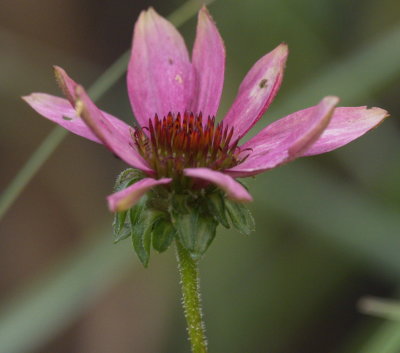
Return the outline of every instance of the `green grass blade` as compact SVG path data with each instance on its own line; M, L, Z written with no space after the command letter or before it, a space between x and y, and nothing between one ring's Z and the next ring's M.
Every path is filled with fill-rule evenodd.
M51 155L67 135L68 131L58 126L57 125L42 142L26 163L20 170L16 176L2 193L0 199L0 220L28 183Z
M380 298L368 296L361 299L358 304L360 311L366 314L391 320L400 321L400 304L399 300Z
M3 303L0 313L0 353L20 353L34 351L47 342L49 338L53 337L64 329L67 324L76 319L91 305L96 302L96 298L100 293L120 279L124 272L123 267L130 271L138 264L133 261L134 256L131 249L124 244L120 246L111 243L110 231L91 237L92 240L80 247L58 264L52 267L52 270L41 276L33 285L21 289L11 301Z
M398 353L400 350L400 323L396 322L386 322L371 336L369 338L366 343L357 353Z
M265 197L254 200L266 213L269 208L293 220L299 225L311 230L315 236L323 237L333 245L340 246L340 251L345 252L352 258L363 262L364 268L369 268L373 271L379 271L380 275L397 281L400 272L400 262L398 258L398 250L400 246L400 239L397 235L400 228L400 220L398 212L356 190L352 186L339 181L327 172L313 168L303 160L300 165L292 165L269 173L268 177L259 178L254 186L259 190L265 190Z

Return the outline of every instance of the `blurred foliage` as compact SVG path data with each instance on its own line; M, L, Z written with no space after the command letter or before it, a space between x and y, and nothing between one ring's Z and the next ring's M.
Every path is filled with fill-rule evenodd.
M256 222L256 232L247 237L220 227L216 239L202 263L202 290L211 352L267 352L396 353L400 351L400 323L370 318L357 311L356 302L365 295L395 298L398 294L400 267L400 157L399 87L400 80L400 2L393 0L371 1L254 0L248 1L218 0L209 8L225 41L227 52L226 80L220 117L228 109L243 76L257 59L283 41L289 43L290 53L283 87L271 109L255 128L253 134L271 120L316 103L323 95L334 94L341 96L343 105L382 106L394 116L361 139L329 155L303 159L247 181L255 201L251 206ZM96 145L70 135L14 204L0 224L0 296L3 306L0 316L0 352L149 352L188 352L181 310L173 250L153 257L155 261L145 270L136 265L129 242L112 245L112 215L108 214L104 198L112 189L115 177L125 166ZM0 158L3 166L0 181L3 190L53 126L21 103L19 96L33 91L58 92L51 76L51 64L58 64L87 87L110 63L128 48L133 24L140 10L151 5L166 16L184 1L118 1L118 6L87 0L60 3L51 1L19 2L5 0L0 3L0 99L3 110L0 134ZM124 83L121 79L99 103L106 110L128 121L132 119ZM181 27L190 47L194 39L195 18ZM97 228L98 238L87 235Z

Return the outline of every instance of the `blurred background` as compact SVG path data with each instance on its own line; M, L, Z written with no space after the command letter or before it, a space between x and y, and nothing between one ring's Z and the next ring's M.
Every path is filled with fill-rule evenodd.
M256 232L248 237L220 228L216 239L201 263L203 300L211 352L270 353L365 353L400 352L400 322L370 317L359 312L357 303L365 294L398 299L400 280L400 72L400 3L396 0L300 0L218 0L209 6L227 48L226 78L220 117L226 112L244 75L256 60L282 42L288 43L290 52L284 83L272 107L254 129L254 133L271 121L295 111L316 104L324 95L339 95L344 106L378 106L388 110L393 117L358 141L327 155L301 159L247 181L256 201L250 206L256 220ZM7 353L170 353L189 352L183 317L173 248L161 255L153 254L149 268L144 270L136 259L129 240L113 246L111 222L105 199L112 189L116 175L126 166L98 145L69 134L54 152L3 216L0 225L0 353ZM28 1L0 0L0 103L2 108L0 134L0 189L3 194L20 169L55 126L25 105L20 96L35 92L60 94L52 75L52 65L56 64L66 69L71 76L87 87L130 46L133 25L142 9L152 6L166 17L185 3L180 0L149 1L43 0ZM129 122L133 119L126 92L125 79L121 78L98 102L103 109ZM180 28L191 49L195 31L195 13L200 3L192 0L172 19L183 23Z

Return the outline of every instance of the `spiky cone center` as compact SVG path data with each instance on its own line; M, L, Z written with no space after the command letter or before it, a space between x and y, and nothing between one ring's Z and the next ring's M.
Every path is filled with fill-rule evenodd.
M239 140L232 141L234 128L224 125L223 122L216 123L214 117L208 117L204 120L201 113L197 115L193 113L186 112L182 114L169 114L161 119L157 115L148 121L148 126L137 129L132 133L133 140L140 154L150 165L158 178L165 177L182 178L184 168L197 168L204 167L216 170L224 170L241 163L246 157L237 145Z

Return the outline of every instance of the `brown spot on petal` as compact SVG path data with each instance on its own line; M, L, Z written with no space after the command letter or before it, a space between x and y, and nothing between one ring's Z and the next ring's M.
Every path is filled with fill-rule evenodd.
M264 79L261 80L259 84L259 88L261 89L266 87L267 85L268 80L264 78Z
M171 65L173 65L174 62L172 58L168 58L168 63Z

